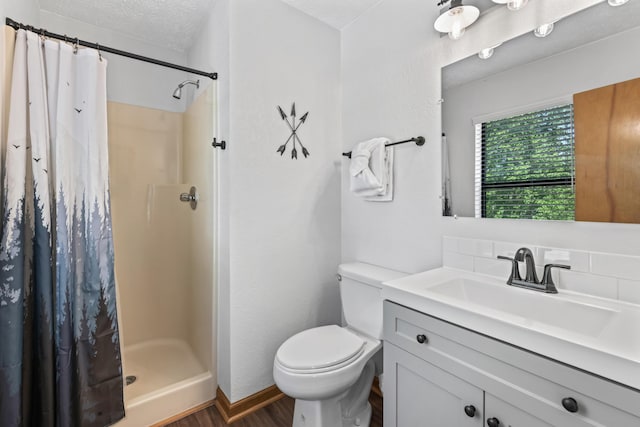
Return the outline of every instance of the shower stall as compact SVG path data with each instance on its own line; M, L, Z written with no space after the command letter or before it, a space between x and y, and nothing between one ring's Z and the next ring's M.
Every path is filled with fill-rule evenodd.
M215 246L216 230L216 150L213 146L216 122L216 75L135 55L134 59L180 70L173 75L188 77L198 75L208 77L206 81L176 80L177 90L165 93L174 111L110 101L107 106L110 196L115 259L115 277L123 373L127 384L124 388L125 418L114 425L121 427L153 426L169 418L212 403L216 386ZM25 27L8 18L4 33L6 62L0 73L4 93L8 93L15 35L15 29ZM3 99L0 110L0 131L5 132L8 118L8 99ZM68 37L35 28L38 34L64 41ZM131 57L128 52L100 46L101 52ZM99 47L77 39L74 46Z
M181 113L112 102L108 103L108 118L111 197L117 286L124 375L127 382L125 389L126 418L115 425L123 427L150 425L211 401L215 393L214 262L215 152L211 145L214 133L215 85L211 84Z

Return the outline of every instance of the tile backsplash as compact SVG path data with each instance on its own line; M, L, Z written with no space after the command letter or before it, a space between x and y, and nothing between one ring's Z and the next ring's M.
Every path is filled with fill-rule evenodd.
M542 277L544 264L566 264L571 266L571 270L554 270L553 275L558 289L583 293L605 298L616 299L640 305L640 256L631 256L608 253L592 252L566 248L554 248L525 244L444 236L443 241L443 266L455 268L508 279L511 268L511 262L497 259L498 255L513 257L518 248L527 247L532 250L536 262L538 276ZM520 269L524 275L524 266Z

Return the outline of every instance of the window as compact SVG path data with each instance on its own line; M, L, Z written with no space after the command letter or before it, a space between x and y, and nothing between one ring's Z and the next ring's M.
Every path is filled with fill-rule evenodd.
M573 105L569 104L492 121L487 121L476 125L476 217L557 220L573 220L575 216L575 193L574 136Z

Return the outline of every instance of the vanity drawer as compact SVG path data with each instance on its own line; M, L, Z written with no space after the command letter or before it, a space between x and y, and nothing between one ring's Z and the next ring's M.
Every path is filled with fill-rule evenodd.
M427 362L437 366L462 379L481 388L486 392L515 406L528 408L530 413L544 414L544 419L557 426L640 426L640 392L528 351L460 327L385 300L384 307L384 339ZM563 407L563 399L573 399L577 405L577 412L572 413ZM572 402L564 401L569 408Z

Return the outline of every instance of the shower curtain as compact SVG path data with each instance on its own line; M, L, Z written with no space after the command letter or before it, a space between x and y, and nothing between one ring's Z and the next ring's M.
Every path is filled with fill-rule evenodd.
M9 121L4 170L0 251L0 425L4 427L21 426L105 426L113 424L124 416L121 360L116 311L114 260L109 199L106 105L106 61L95 51L45 39L31 32L18 30L16 39L10 95Z

